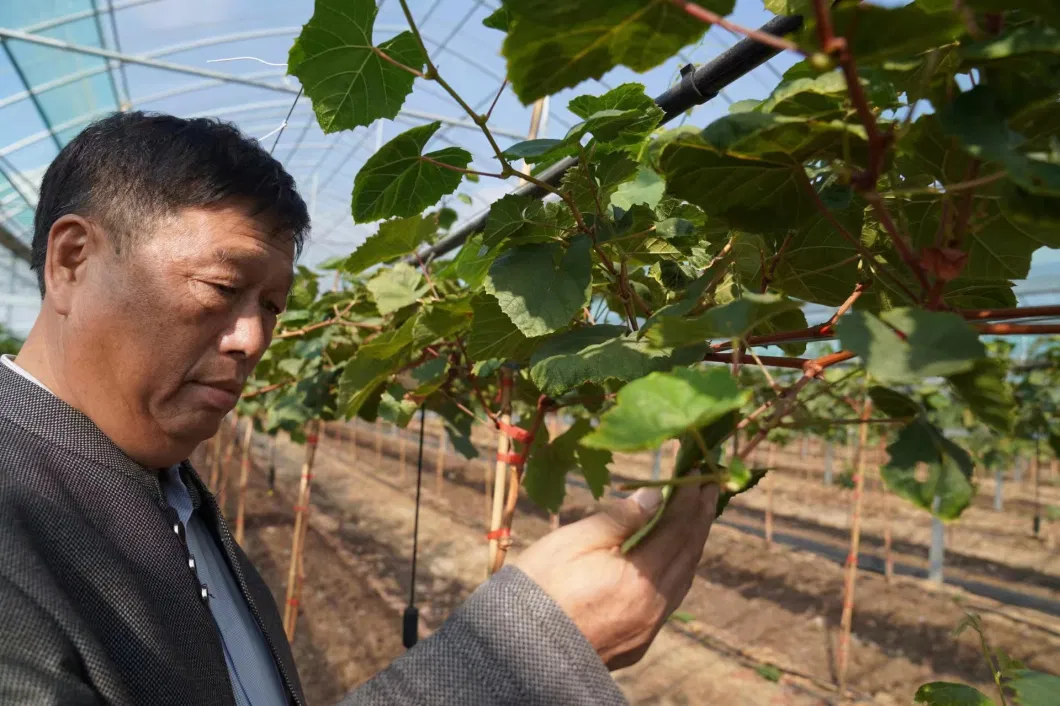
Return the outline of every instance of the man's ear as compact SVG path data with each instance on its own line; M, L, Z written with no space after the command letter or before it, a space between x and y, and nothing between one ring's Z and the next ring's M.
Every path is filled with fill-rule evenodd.
M90 261L101 256L107 246L103 232L93 223L84 217L74 214L67 214L56 220L49 231L48 245L44 272L46 295L57 313L65 315L70 312L77 291L84 286L88 276Z

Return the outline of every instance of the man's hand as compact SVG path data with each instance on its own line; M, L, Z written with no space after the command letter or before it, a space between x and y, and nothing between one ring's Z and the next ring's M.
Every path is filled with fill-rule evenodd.
M614 670L636 663L645 653L667 617L678 607L691 586L715 513L718 494L717 485L685 486L676 491L663 516L651 533L626 555L621 554L620 545L654 515L663 497L657 489L641 489L629 497L614 503L605 511L566 526L539 540L520 555L515 564L555 600L592 644L608 668Z

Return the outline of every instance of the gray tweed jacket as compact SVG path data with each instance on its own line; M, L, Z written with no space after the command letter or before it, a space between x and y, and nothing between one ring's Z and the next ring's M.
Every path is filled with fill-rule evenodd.
M188 561L186 544L173 530L174 512L166 505L157 474L142 467L123 454L87 417L0 365L0 705L231 705L235 703L218 634ZM475 592L438 631L344 700L349 706L385 704L536 705L625 704L625 699L589 644L558 606L533 582L516 569L505 569ZM306 703L271 592L234 541L209 492L191 471L194 492L269 645L294 705Z

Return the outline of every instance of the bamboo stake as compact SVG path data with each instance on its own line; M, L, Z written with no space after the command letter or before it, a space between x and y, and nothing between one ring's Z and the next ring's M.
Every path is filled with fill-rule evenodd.
M381 465L382 459L382 424L377 417L375 424L375 439L376 461L377 470Z
M893 580L894 574L893 537L892 533L893 525L893 513L890 500L890 496L888 492L882 476L882 469L887 456L885 449L886 445L885 440L880 440L880 454L877 467L877 478L882 499L881 503L885 518L884 539L885 581L890 584Z
M503 432L498 430L497 451L497 460L495 465L488 554L487 574L492 575L497 562L500 546L500 538L493 534L501 528L506 500L506 483L509 471L506 458L511 448L510 438ZM505 367L501 368L501 420L507 424L511 424L511 371Z
M230 462L238 440L238 432L239 418L237 415L233 415L232 420L232 432L224 457L224 463L227 464Z
M236 543L242 545L244 540L245 518L245 500L251 462L251 446L253 431L253 421L248 418L242 445L241 465L237 499L235 531Z
M558 412L548 416L546 420L549 435L549 439L554 440L560 434L559 427L560 422ZM560 526L560 518L558 512L549 512L549 525L550 531L557 530Z
M774 442L769 444L766 466L769 471L764 479L766 486L767 499L765 517L765 542L767 549L772 549L773 537L773 506L774 474L775 456L776 446Z
M483 461L484 481L485 515L487 528L489 526L492 506L492 492L493 470L490 465L488 453L486 457ZM490 448L495 451L494 458L496 458L496 446L492 445L487 448L487 452Z
M309 424L304 461L302 466L298 499L295 508L295 522L292 543L292 549L288 574L285 609L283 625L288 641L293 643L298 612L300 592L299 570L309 516L309 507L311 488L312 470L319 438L320 420L312 420Z
M231 467L231 461L232 451L236 446L238 442L238 418L233 426L232 435L224 460L221 465L218 483L218 487L216 491L218 505L222 515L226 514L227 497Z
M865 472L865 455L868 430L868 422L871 412L871 400L865 396L861 418L863 422L859 427L858 444L856 450L856 471L855 486L852 503L850 551L846 561L839 646L837 658L838 662L839 692L841 697L845 693L849 655L849 649L858 561Z
M439 428L439 433L435 467L436 492L440 497L443 492L443 486L446 449L446 434L444 425Z
M222 428L219 428L213 439L211 459L211 467L209 481L209 485L212 490L216 490L220 470L222 454Z

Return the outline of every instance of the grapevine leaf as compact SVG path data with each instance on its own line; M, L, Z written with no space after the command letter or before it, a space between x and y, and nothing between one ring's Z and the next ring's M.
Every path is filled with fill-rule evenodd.
M623 183L635 175L638 169L636 162L623 152L616 152L603 155L598 161L588 164L588 173L582 165L568 171L561 180L561 189L566 190L582 213L593 213L598 212L602 215L606 214L612 193Z
M1004 35L962 45L961 54L965 60L977 64L1007 59L1011 57L1028 55L1035 56L1040 54L1060 56L1060 29L1046 26L1025 25L1016 28Z
M435 232L435 223L430 219L425 219L417 214L408 218L388 220L381 224L378 232L365 240L343 263L342 268L345 272L356 274L370 267L413 252L423 243L429 240Z
M658 125L664 113L644 91L644 85L636 83L621 84L602 96L585 95L574 98L568 105L568 110L584 120L570 129L564 140L568 143L580 142L581 137L587 133L592 134L596 145L602 145L612 149L636 146L643 142Z
M602 384L609 379L631 381L656 370L668 370L675 364L690 363L702 357L703 350L699 349L674 356L672 351L653 349L633 335L627 335L626 326L600 324L576 329L550 337L532 354L530 374L532 380L545 395L555 398L587 382Z
M858 281L860 256L856 247L843 236L823 214L815 211L794 231L782 257L777 262L771 286L775 289L797 299L829 306L840 306L854 289ZM834 187L822 192L821 197L830 211L833 218L851 234L858 238L862 233L864 209L851 198L850 189Z
M339 381L339 405L345 412L347 418L357 414L361 407L385 380L407 362L411 350L412 338L412 327L411 322L398 329L385 331L360 347L344 368Z
M686 135L670 141L659 158L659 168L666 181L666 194L687 200L711 216L722 218L734 229L762 232L782 232L795 227L816 208L805 186L806 176L802 166L798 164L725 154L698 136Z
M656 208L662 199L665 189L665 184L660 176L652 170L643 167L638 170L635 178L631 181L621 184L611 196L611 204L627 211L636 204L642 204L652 209Z
M985 357L986 352L976 333L962 318L955 314L902 308L882 312L879 318L862 311L854 311L841 318L836 328L842 346L861 357L868 373L883 384L903 384L927 377L952 375L969 371L978 359Z
M603 496L606 486L610 484L610 473L608 467L612 460L612 455L610 451L578 445L575 452L577 463L593 496L597 500Z
M917 402L905 395L892 389L880 386L870 386L868 393L876 409L890 418L911 418L919 416L921 412L921 407Z
M561 149L567 144L565 140L541 138L517 142L503 151L503 156L509 160L523 159L531 163L557 149Z
M502 6L483 19L482 23L485 27L498 30L507 33L509 30L509 19L507 10Z
M483 236L483 243L490 248L497 246L504 240L528 231L536 225L545 223L546 219L544 206L539 199L517 194L507 194L491 205Z
M749 397L749 392L741 390L726 368L678 368L668 373L655 372L629 383L618 392L616 405L601 417L599 427L583 440L584 445L595 448L624 451L635 451L655 448L668 439L692 429L707 425L743 405Z
M850 155L856 160L865 153L867 143L863 127L837 120L825 121L759 112L744 112L725 116L714 121L704 129L700 136L704 142L721 152L800 164L814 159L839 158Z
M843 118L848 110L845 104L847 92L847 84L841 72L829 72L819 76L795 79L781 83L766 100L757 105L755 109L759 112L829 121Z
M692 17L668 0L596 0L589 2L552 2L548 0L504 0L511 22L502 50L508 62L508 74L517 97L525 104L575 85L588 78L599 78L613 67L621 64L639 72L645 71L672 57L680 48L698 39L709 26ZM734 0L705 0L700 4L721 15L728 15L734 7Z
M463 330L471 321L472 315L471 298L466 294L425 305L418 313L413 328L413 340L418 345L426 345L441 339L449 338Z
M937 681L922 685L917 691L914 697L914 703L918 706L994 706L994 702L973 687L957 683Z
M573 240L565 253L559 244L536 244L517 247L507 251L495 260L485 281L485 289L496 298L500 307L522 333L531 338L556 331L566 326L574 315L589 303L591 278L591 244L587 236L579 236Z
M461 247L456 256L446 267L438 272L438 278L455 278L463 281L467 288L473 291L480 288L493 261L499 253L499 249L486 247L483 242L483 235L478 233L469 237Z
M756 294L748 292L741 297L724 305L713 307L697 317L690 319L669 316L658 318L644 336L655 346L663 348L670 348L715 338L743 338L753 329L767 323L771 318L800 309L800 304L791 300L771 294Z
M441 416L449 440L453 448L469 460L478 457L479 453L471 438L472 426L474 419L458 407L455 402L447 398L442 403L437 403L430 408Z
M606 465L610 460L610 453L581 447L579 441L592 430L588 420L579 418L564 433L547 443L539 444L535 442L530 454L524 479L524 486L529 497L536 503L552 512L559 512L566 490L566 474L579 466L579 457L587 457L594 466L586 477L594 476L592 483L600 482L601 461L605 482L608 477ZM594 488L594 496L599 497Z
M1046 706L1055 703L1057 694L1060 693L1060 677L1053 675L1026 669L1018 669L1012 671L1005 686L1015 692L1015 703L1021 706Z
M1033 252L1042 247L1060 248L1060 230L1045 223L1028 222L1007 211L1005 204L999 205L996 199L983 199L976 202L974 213L967 227L965 248L969 256L963 271L963 276L979 279L1023 279L1028 276ZM933 246L942 215L942 203L939 199L910 198L902 206L901 211L908 225L908 233L917 249Z
M755 326L749 333L754 336L771 335L783 332L806 330L809 326L801 306L784 311L779 312L765 319ZM787 356L798 356L806 352L806 342L781 342L776 344ZM754 358L750 358L747 362L752 362Z
M435 204L442 196L453 193L460 184L463 174L430 161L448 165L457 169L465 169L472 159L471 154L461 148L449 147L423 155L424 148L441 124L434 122L404 132L385 144L365 162L355 178L352 199L352 211L355 222L367 222L393 216L412 216Z
M400 384L387 387L380 399L378 410L378 416L385 421L389 422L401 428L405 428L418 408L418 404L410 400L405 399L405 390Z
M405 263L397 263L391 267L380 270L366 285L373 296L380 314L387 314L414 303L420 299L429 289L421 274L414 268Z
M916 4L890 8L877 5L844 3L832 8L832 22L835 35L847 38L851 52L860 66L879 64L889 59L901 59L930 50L941 45L947 45L960 37L966 31L961 17L951 7L946 11L927 12ZM796 41L802 46L815 51L818 46L816 22L810 12L803 28L796 36ZM859 31L869 27L872 31Z
M965 450L947 438L934 426L924 421L914 421L900 430L895 441L886 448L891 459L881 471L884 482L895 493L944 520L956 519L970 503L974 492L971 482L974 463ZM918 474L918 464L927 465L926 474Z
M466 344L469 356L475 360L485 360L493 358L517 361L527 358L537 343L531 341L513 324L511 320L501 309L495 298L485 295L477 295L471 302L473 320Z
M985 358L975 362L974 366L969 370L949 377L949 381L958 395L967 403L968 407L981 421L1003 434L1011 434L1015 423L1016 403L1011 387L1006 380L1007 366L1003 360L992 358Z
M314 13L291 48L288 63L288 73L298 78L311 101L320 126L325 134L367 125L378 119L393 119L412 90L415 75L384 59L382 54L415 70L423 70L424 58L413 34L406 30L376 47L372 43L373 28L378 10L375 0L316 0Z

